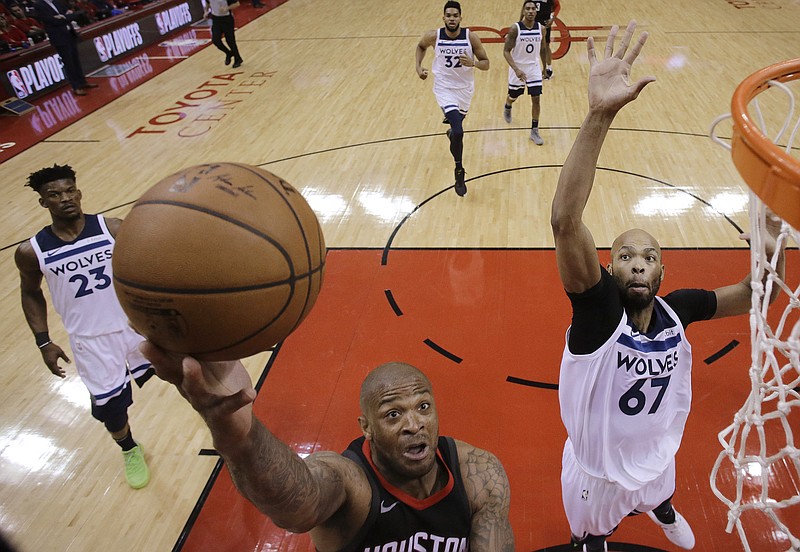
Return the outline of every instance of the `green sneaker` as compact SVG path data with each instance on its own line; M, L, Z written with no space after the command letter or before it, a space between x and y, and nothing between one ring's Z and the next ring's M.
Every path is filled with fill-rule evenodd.
M139 489L144 487L148 484L150 477L150 473L145 460L143 448L140 444L128 451L123 451L123 455L125 463L125 474L128 484L134 489Z

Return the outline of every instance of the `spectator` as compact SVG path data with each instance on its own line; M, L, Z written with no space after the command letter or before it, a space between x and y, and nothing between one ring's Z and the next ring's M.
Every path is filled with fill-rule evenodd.
M83 8L77 0L66 0L66 4L68 8L68 13L71 12L72 20L80 27L87 26L93 22L88 13Z
M9 24L4 14L0 14L0 40L1 40L8 44L10 50L25 48L30 46L27 35L17 27Z
M118 8L106 0L90 0L90 1L94 8L94 13L98 20L102 20L110 17L124 13L124 10Z
M10 24L18 28L25 33L27 37L37 43L44 41L46 39L46 35L40 23L35 19L26 15L23 6L19 4L11 5L10 9L13 19L9 20Z

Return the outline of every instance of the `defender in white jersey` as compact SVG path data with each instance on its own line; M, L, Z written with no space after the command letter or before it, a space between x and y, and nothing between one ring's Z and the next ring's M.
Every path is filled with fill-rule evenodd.
M647 512L674 544L690 550L696 542L688 522L671 506L675 485L675 456L681 441L691 402L691 349L684 329L692 322L747 313L750 307L750 275L738 283L708 291L694 288L674 291L662 298L656 295L664 276L661 249L656 239L642 229L627 230L613 241L608 269L600 266L593 236L581 219L593 185L594 175L602 144L617 112L636 97L655 77L646 77L629 85L629 71L648 37L644 32L628 51L636 24L631 21L616 54L613 47L618 28L613 26L606 47L606 60L597 61L592 38L588 39L590 109L563 167L553 201L551 219L559 274L574 311L562 360L559 387L561 413L568 435L562 458L562 497L574 544L588 551L605 550L605 540L628 514ZM777 268L783 275L783 259Z
M155 373L148 360L139 353L138 346L144 340L130 328L113 289L111 265L115 235L122 221L83 213L81 207L81 193L76 185L74 172L70 166L54 165L31 174L27 185L40 194L39 203L50 211L52 223L18 247L15 257L21 280L22 308L45 363L53 374L63 378L66 374L59 361L71 362L62 348L50 339L47 318L47 306L41 284L42 278L46 279L54 307L61 317L68 334L78 374L90 392L92 415L103 424L122 450L127 482L134 488L142 488L149 482L149 471L141 448L132 437L127 411L132 402L131 378L140 386Z
M489 61L480 39L466 28L461 28L461 5L454 0L450 0L444 4L444 27L426 32L419 41L416 50L416 71L421 80L427 79L428 72L422 65L427 49L433 47L434 51L432 70L434 77L434 94L447 122L450 126L447 135L450 141L450 151L455 163L454 176L455 180L454 189L459 196L464 196L467 190L463 165L463 121L469 109L474 90L474 68L489 70Z
M508 93L504 109L504 118L507 123L511 123L512 119L511 109L513 104L527 89L532 101L531 110L531 123L530 140L541 146L544 142L539 133L540 99L542 92L542 63L544 63L544 52L541 47L544 34L544 28L541 24L536 22L537 6L535 0L525 0L522 7L522 17L520 21L511 25L505 39L504 52L504 57L509 65L508 78Z

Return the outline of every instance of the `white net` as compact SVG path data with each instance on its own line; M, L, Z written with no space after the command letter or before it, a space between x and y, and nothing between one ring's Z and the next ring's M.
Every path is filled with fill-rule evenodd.
M781 253L785 247L800 244L800 232L774 215L752 191L750 197L752 299L750 320L751 340L750 394L728 427L718 434L723 449L716 460L710 478L713 493L729 508L726 531L736 529L746 551L751 551L748 535L748 519L765 515L775 530L772 538L760 540L788 545L788 551L800 551L800 408L800 287L796 281L797 267L784 276L779 268ZM794 124L794 96L790 87L780 82L769 81L770 89L789 96L779 111L782 121L775 118L775 108L765 116L761 105L763 93L753 100L750 107L764 135L768 137L769 117L778 120L779 131L772 139L776 145L787 139L785 150L787 155L796 155L792 146L800 126L800 119ZM715 127L730 114L713 121L711 139L729 149L730 145L715 135ZM752 523L751 527L764 527L763 523ZM767 550L759 545L755 551Z

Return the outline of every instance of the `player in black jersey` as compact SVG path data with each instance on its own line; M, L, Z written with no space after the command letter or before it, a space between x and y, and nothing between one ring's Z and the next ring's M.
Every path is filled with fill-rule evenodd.
M438 416L429 379L419 369L404 363L387 363L376 368L366 377L361 387L359 423L364 437L357 438L344 453L318 452L302 459L272 434L253 414L252 404L256 395L249 376L240 362L210 363L169 355L148 342L141 351L154 363L158 376L175 385L205 421L239 491L277 525L292 532L309 532L316 549L321 552L338 551L429 550L514 551L514 541L509 519L510 492L507 477L499 460L492 454L461 441L438 436Z
M536 22L543 24L546 30L545 37L542 46L542 51L545 65L543 74L545 80L549 80L553 74L552 64L551 35L551 30L555 17L555 12L560 8L560 4L559 0L534 0L537 6L537 13Z

